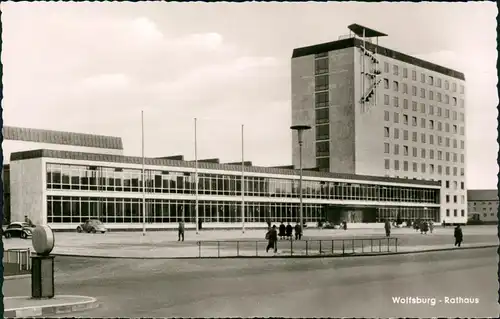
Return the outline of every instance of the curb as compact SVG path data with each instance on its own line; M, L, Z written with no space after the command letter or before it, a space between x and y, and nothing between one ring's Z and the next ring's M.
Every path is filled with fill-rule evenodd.
M456 250L479 249L494 248L498 248L500 244L489 244L487 245L483 245L464 247L458 247L442 248L423 250L413 251L399 252L391 253L387 253L387 255L395 255L395 254L399 255L410 254L414 254L430 252L454 251Z
M331 258L354 257L366 257L381 256L394 255L417 254L431 252L437 252L470 249L481 249L499 247L499 244L491 244L486 245L467 247L454 247L409 251L387 252L373 253L369 252L365 253L350 253L330 255L327 254L323 255L269 255L251 256L224 256L218 257L214 256L200 257L189 256L181 257L136 257L108 256L85 255L73 254L50 254L55 256L66 257L97 258L95 259L121 259L136 260L140 259L145 260L175 260L204 259L249 259L282 258Z
M23 275L16 275L8 276L4 276L4 280L11 280L18 279L31 278L31 274L25 274Z
M48 316L89 310L99 307L99 304L96 298L91 297L87 297L81 296L82 298L86 298L90 300L77 302L54 305L38 306L9 309L5 309L4 313L4 317L17 318L25 317ZM27 298L25 297L18 297L21 298ZM71 296L74 297L79 297L77 296Z

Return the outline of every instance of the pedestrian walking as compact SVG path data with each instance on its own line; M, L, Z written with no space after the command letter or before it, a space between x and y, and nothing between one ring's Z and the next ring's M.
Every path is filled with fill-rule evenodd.
M429 229L428 223L427 221L423 221L421 229L422 233L421 231L422 234L427 234L427 233Z
M279 235L280 239L283 239L286 235L286 225L285 227L284 222L282 222L279 227Z
M297 222L295 226L295 238L296 240L300 240L302 237L302 230L301 226L299 222Z
M182 220L179 222L178 231L178 241L181 241L181 237L183 242L184 240L184 235L185 227L184 220Z
M384 225L386 237L389 237L391 233L391 225L389 221L387 219L385 222L385 227Z
M26 223L27 223L29 227L33 227L35 226L31 220L26 214L24 217L25 224Z
M268 249L274 248L274 253L277 253L277 244L278 236L276 228L276 225L273 225L273 226L267 233L265 237L268 241L268 244L266 248L266 253L270 250Z
M430 221L429 224L429 229L431 234L432 234L434 229L434 225L433 221Z
M463 233L461 228L460 225L457 225L454 231L455 242L455 246L461 247L461 244L463 240Z
M317 225L318 229L322 229L323 225L323 221L322 220L318 220L317 223Z
M347 223L344 219L343 224L343 228L345 232L347 229Z
M288 240L291 240L292 238L293 228L290 223L289 221L286 227L286 236Z

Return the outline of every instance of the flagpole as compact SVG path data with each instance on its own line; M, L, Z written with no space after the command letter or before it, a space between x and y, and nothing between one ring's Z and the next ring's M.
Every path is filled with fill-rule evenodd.
M143 197L142 195L143 216L143 222L142 220L143 226L143 236L147 235L146 234L146 203L145 199L146 195L146 189L145 184L146 186L145 166L144 145L144 117L143 115L144 113L141 109L141 119L142 141L142 192Z
M195 139L194 143L195 151L195 220L196 234L200 233L199 232L199 225L198 221L199 217L198 209L199 204L198 199L198 186L199 188L198 181L198 167L197 146L197 120L195 117L194 122L194 129Z
M246 232L245 231L245 197L244 192L245 188L244 183L245 185L244 172L244 125L242 125L241 128L241 135L242 141L241 145L242 149L241 150L242 157L241 174L242 174L241 183L242 194L241 203L242 225L242 233Z

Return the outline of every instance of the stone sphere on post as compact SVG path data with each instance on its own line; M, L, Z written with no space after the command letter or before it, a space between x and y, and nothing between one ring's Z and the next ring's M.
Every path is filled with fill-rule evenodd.
M54 248L55 240L54 234L51 228L47 225L38 225L33 232L32 237L32 244L34 249L38 255L43 256L48 256Z

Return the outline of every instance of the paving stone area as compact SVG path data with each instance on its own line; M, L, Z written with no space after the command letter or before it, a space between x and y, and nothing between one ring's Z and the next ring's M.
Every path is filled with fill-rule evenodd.
M198 235L194 231L186 232L184 242L177 241L177 233L169 232L151 232L144 235L140 232L112 232L105 234L56 233L56 244L53 254L76 255L84 255L100 257L157 258L198 257L263 256L267 255L265 249L267 244L264 238L265 232L261 230L250 230L242 234L241 230L201 231ZM320 250L331 252L334 245L333 254L338 254L342 252L342 239L365 239L363 242L356 240L354 244L354 253L382 252L395 251L394 242L387 243L383 229L350 229L346 231L342 230L318 229L306 229L303 241L294 241L291 248L290 241L282 240L277 243L280 254L286 254L293 250L295 254L305 254L318 255ZM444 228L439 227L431 234L424 235L407 228L394 228L390 236L398 239L398 251L409 251L453 247L453 228ZM484 226L464 227L464 247L480 244L498 245L497 227L496 226ZM10 239L4 241L5 249L20 248L32 248L31 240ZM344 252L353 251L351 240L345 240L344 245ZM201 241L201 250L197 242Z

